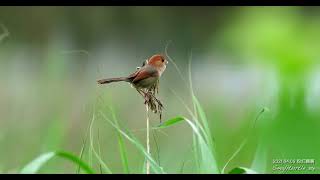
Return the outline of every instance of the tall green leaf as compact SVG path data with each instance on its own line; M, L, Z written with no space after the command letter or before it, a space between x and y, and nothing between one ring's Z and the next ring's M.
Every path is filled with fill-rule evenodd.
M174 118L173 118L164 122L157 127L159 128L167 128L180 122L184 120L184 118L179 116Z
M267 151L265 147L264 148L264 144L260 143L259 143L256 151L254 159L251 166L251 169L257 172L262 173L266 173L267 169Z
M94 143L92 131L94 122L95 121L95 117L93 114L93 117L91 121L89 130L90 144L90 151L93 152L94 155L101 165L101 166L107 173L112 174L112 171L110 169L105 163L100 156L96 151L94 147Z
M220 173L218 167L215 157L212 150L212 146L209 146L205 139L201 133L199 127L194 124L193 121L183 117L176 117L166 121L167 126L162 124L162 128L171 126L183 120L187 122L193 131L194 135L194 145L195 159L197 163L197 166L199 166L199 173L204 173L213 174Z
M137 148L148 160L150 162L151 168L154 172L155 173L159 174L163 174L165 173L162 167L158 165L154 159L152 157L145 149L143 145L132 135L123 131L121 128L107 117L106 117L104 113L101 112L101 114L108 123L110 124L124 137L137 147Z
M120 154L123 168L125 173L129 174L130 172L129 164L126 148L123 137L117 130L118 143L119 145ZM111 110L114 123L119 127L118 119L117 119L114 111L113 108L109 107L110 111Z
M48 161L55 157L59 157L70 161L77 165L79 165L85 172L89 174L93 174L94 172L88 165L77 157L67 152L58 151L56 152L51 152L45 153L41 155L29 163L21 169L20 173L23 174L34 174L38 172Z

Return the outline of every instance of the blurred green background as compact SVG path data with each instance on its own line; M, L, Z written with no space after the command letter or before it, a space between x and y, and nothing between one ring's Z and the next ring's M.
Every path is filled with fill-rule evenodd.
M319 115L320 84L319 63L320 35L320 7L145 7L0 7L0 21L2 25L0 47L0 173L17 173L22 167L40 154L48 151L63 150L79 155L93 113L100 111L111 113L107 106L113 107L121 125L127 128L144 143L145 135L145 111L142 99L135 90L125 83L112 84L108 86L98 86L95 81L100 78L123 76L133 72L144 60L157 53L163 53L168 44L168 53L182 71L183 76L188 79L188 64L191 57L191 77L194 91L206 113L217 150L217 162L222 168L233 153L237 150L259 112L266 106L269 110L259 120L253 136L227 167L227 171L237 166L250 167L254 163L258 163L258 173L320 173L320 119ZM161 132L153 132L151 145L153 156L157 158L167 173L195 173L195 165L192 159L192 131L184 122ZM160 98L166 107L162 115L164 120L180 115L188 117L188 112L179 99L183 99L188 106L192 108L190 91L171 62L170 62L160 82ZM99 141L101 157L114 173L123 173L116 132L108 123L98 118L94 125L94 141ZM273 159L314 159L316 170L280 172L273 170ZM75 173L75 165L60 159L56 159L49 162L40 172L45 173ZM131 143L126 142L131 173L140 173L144 158ZM151 116L153 126L159 125L158 116ZM264 154L264 158L255 158L256 154ZM86 152L83 160L89 161ZM98 167L98 163L94 162L93 166ZM4 33L8 29L8 36Z

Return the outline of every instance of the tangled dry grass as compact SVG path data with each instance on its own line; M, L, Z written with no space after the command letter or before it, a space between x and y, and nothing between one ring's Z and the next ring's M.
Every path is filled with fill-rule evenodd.
M137 89L138 92L143 96L144 100L144 104L148 106L148 107L153 113L158 114L160 119L160 124L162 121L162 115L163 105L161 101L156 97L156 93L157 95L159 91L159 79L151 88L147 89Z

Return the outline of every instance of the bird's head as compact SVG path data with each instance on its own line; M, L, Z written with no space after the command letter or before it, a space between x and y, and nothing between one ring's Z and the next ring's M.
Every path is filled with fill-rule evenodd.
M148 63L150 65L156 67L159 71L160 69L161 73L165 70L166 66L168 63L168 62L163 55L157 54L149 58Z

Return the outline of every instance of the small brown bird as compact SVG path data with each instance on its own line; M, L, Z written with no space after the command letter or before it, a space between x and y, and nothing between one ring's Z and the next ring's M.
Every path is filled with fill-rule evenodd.
M139 68L133 73L126 77L111 78L103 79L96 81L100 84L107 84L109 83L123 81L131 83L138 91L141 90L150 90L158 81L162 74L165 70L168 62L164 57L164 56L160 55L156 54L158 55L154 55L143 63L143 66Z
M162 55L156 54L158 55L154 55L147 60L143 62L142 67L137 67L137 70L133 73L126 77L111 78L103 79L96 81L100 84L106 84L114 82L118 82L122 81L129 82L143 97L147 106L155 113L159 113L160 117L160 122L161 124L162 110L163 106L160 100L159 100L154 96L158 91L159 79L166 68L168 61Z

